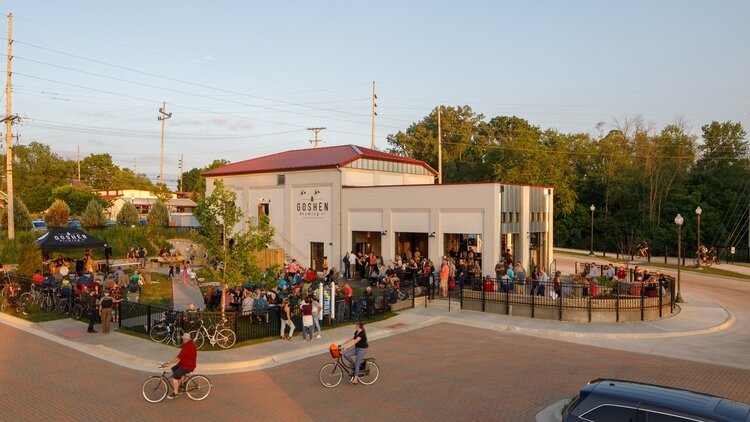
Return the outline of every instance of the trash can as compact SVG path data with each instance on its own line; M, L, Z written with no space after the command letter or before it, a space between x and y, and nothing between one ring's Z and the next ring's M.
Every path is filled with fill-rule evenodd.
M643 283L639 281L636 281L630 284L629 294L633 296L641 296L642 287Z

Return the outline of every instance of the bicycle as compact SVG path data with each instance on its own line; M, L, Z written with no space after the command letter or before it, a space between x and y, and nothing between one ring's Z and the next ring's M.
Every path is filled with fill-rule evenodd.
M319 370L319 380L324 387L333 388L339 385L342 380L345 371L350 377L354 377L354 366L344 362L344 359L341 346L332 344L329 350L332 357L337 360L333 363L327 363ZM365 385L370 385L376 382L380 375L379 367L374 358L364 358L360 365L359 382Z
M171 370L163 368L166 366L160 365L159 368L165 369L160 376L150 376L144 383L142 387L142 394L145 400L151 403L157 403L163 401L173 388L171 383L166 375ZM193 400L199 401L205 399L210 393L212 385L210 381L205 375L185 375L180 384L179 391L184 392Z
M210 329L206 328L202 321L200 323L198 329L189 332L191 339L195 344L197 349L201 349L207 338L212 346L218 345L220 348L227 349L232 347L236 341L236 335L234 331L226 327L226 319L220 323L212 325Z
M639 248L638 250L637 248L633 255L634 259L648 259L649 255L649 249L647 248Z
M25 315L29 315L27 309L24 303L23 303L15 296L10 296L4 297L0 301L0 312L4 313L7 310L13 310L17 313Z
M149 335L152 340L159 343L173 344L178 347L182 345L182 335L184 331L180 324L182 317L182 313L175 311L166 311L164 314L164 319L155 323L149 332Z

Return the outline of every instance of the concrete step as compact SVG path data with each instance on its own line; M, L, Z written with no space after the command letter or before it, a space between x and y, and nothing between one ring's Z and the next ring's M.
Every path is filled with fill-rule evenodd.
M428 300L427 307L430 308L435 308L444 309L450 311L456 310L460 310L461 306L460 301L452 299L451 298L450 302L446 299L436 298L433 300Z

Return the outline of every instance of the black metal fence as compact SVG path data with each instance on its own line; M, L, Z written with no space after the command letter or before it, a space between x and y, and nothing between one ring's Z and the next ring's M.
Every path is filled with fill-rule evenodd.
M487 278L482 279L476 278L465 281L462 288L457 288L463 309L549 319L580 321L616 321L649 320L663 317L674 312L675 296L675 280L669 276L657 282L649 283L620 281L603 284L567 281L556 284L552 282L536 283L532 282L518 283L506 280Z
M399 291L383 290L371 295L363 295L350 298L337 298L334 307L334 315L325 314L318 324L323 329L338 326L356 320L367 320L381 317L399 309L414 307L413 287ZM274 337L279 337L281 332L281 308L277 305L270 305L264 312L234 310L228 311L198 311L197 316L208 326L225 319L235 332L238 342ZM123 301L121 305L119 324L120 328L148 334L153 326L164 320L170 309L135 302ZM292 306L292 321L295 326L295 333L302 332L302 316L298 306ZM189 331L188 322L183 320L183 328ZM421 295L421 289L417 289Z

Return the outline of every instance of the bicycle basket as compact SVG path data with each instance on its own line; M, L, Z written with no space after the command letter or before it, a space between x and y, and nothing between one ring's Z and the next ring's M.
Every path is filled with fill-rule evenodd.
M329 347L330 355L331 353L332 358L339 358L340 354L340 350L336 344L331 344Z

